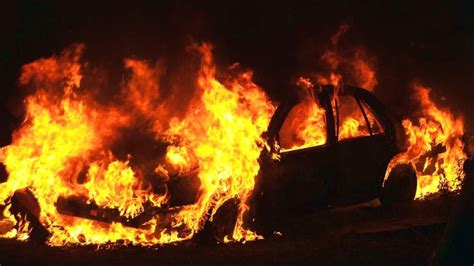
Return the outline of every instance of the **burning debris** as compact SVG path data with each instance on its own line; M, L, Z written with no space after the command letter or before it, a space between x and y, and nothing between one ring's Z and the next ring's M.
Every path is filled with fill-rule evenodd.
M200 62L190 98L183 111L172 108L182 103L178 92L168 97L160 94L160 77L165 74L162 64L153 65L137 59L125 59L125 67L131 75L122 86L120 95L106 103L97 100L94 93L83 85L85 63L80 60L85 46L77 45L57 56L40 59L24 66L19 81L21 86L31 87L33 93L25 99L26 116L22 125L13 135L13 143L0 149L0 201L3 207L3 217L0 222L0 235L25 241L31 234L46 239L49 245L122 243L140 245L162 244L190 239L211 222L216 236L222 241L248 241L262 238L258 233L274 230L261 224L277 222L279 212L353 204L388 194L393 201L410 200L443 190L458 190L463 180L462 164L466 157L461 139L464 133L463 120L438 106L429 98L429 89L420 85L414 87L416 100L420 102L420 113L402 121L404 133L397 132L394 122L372 92L377 83L373 60L361 49L354 50L352 54L341 54L337 47L338 41L349 27L343 26L331 40L332 48L327 50L321 58L330 71L299 78L293 95L276 107L261 88L253 82L251 71L219 71L214 64L210 44L195 45L191 50L199 54ZM396 147L400 134L408 137L404 150ZM345 85L342 81L350 81L365 89ZM140 152L133 152L123 147L140 147ZM403 186L395 190L389 186Z

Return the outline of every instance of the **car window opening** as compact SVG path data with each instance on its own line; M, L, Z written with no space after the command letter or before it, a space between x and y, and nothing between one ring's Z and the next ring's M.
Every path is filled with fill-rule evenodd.
M337 102L338 108L337 116L336 120L341 121L337 123L338 125L337 135L339 140L351 139L352 138L368 136L372 135L371 130L368 126L368 123L361 108L356 99L352 96L340 95Z
M373 110L370 107L366 102L361 99L360 98L360 102L362 106L362 108L367 117L373 136L374 135L380 134L384 132L383 128L381 125L381 124L374 114Z
M324 145L327 140L325 109L319 105L316 98L308 96L292 108L284 122L279 132L279 137L281 152L285 152L317 146Z

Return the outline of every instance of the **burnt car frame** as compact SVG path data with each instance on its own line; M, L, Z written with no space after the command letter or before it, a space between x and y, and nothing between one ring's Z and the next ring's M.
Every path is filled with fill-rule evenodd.
M416 173L411 165L402 165L395 167L384 186L384 180L389 162L400 150L397 146L397 127L383 105L370 91L354 86L343 86L338 88L328 85L314 88L314 99L325 112L326 142L320 145L285 151L281 150L280 133L285 122L293 108L301 102L300 96L291 96L277 108L265 135L266 142L272 143L270 150L264 150L260 159L261 169L254 192L253 205L255 220L266 226L256 227L263 230L289 213L302 212L333 207L351 205L374 199L379 197L384 205L389 205L414 199L417 185ZM339 133L341 120L338 100L341 96L353 99L367 127L367 135L344 139L340 139ZM369 120L370 114L379 128L375 131Z
M278 106L263 137L270 144L268 149L263 149L259 161L261 167L256 180L256 185L250 200L251 210L245 217L248 224L260 233L269 235L285 214L355 204L379 197L385 205L414 199L416 189L416 174L411 165L403 165L393 170L384 186L384 177L390 160L400 151L397 147L397 135L395 125L383 106L372 93L364 89L352 86L335 87L327 85L311 88L311 93L316 104L324 109L324 117L326 139L323 144L299 149L284 151L280 148L280 132L291 111L302 99L297 95L290 96ZM127 226L138 228L155 216L167 217L179 211L181 207L197 201L199 186L198 172L195 168L192 172L171 177L166 184L170 197L169 204L160 208L148 206L143 213L132 219L121 217L118 210L103 208L79 198L58 198L56 205L59 213L72 216L106 222L119 222ZM207 241L211 238L221 241L232 232L236 219L239 200L233 199L225 203L216 213L212 222L207 222L197 237ZM338 102L339 97L348 97L356 103L366 123L367 135L341 140L339 135L341 106ZM32 193L25 190L15 192L12 211L26 213L36 227L32 233L39 232L40 238L44 240L47 234L38 219L39 212ZM369 120L369 111L373 121L378 125L377 133Z

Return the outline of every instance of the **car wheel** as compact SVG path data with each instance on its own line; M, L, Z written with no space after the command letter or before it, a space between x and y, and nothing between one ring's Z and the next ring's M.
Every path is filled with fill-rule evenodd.
M231 199L227 201L218 209L213 218L212 225L212 230L214 238L219 242L223 243L226 236L231 239L237 220L238 213L239 209L239 199Z
M207 220L205 224L203 229L196 234L195 239L198 243L203 244L212 245L218 243L224 243L226 236L231 239L237 220L238 210L240 201L237 199L229 199L217 210L213 217L212 221Z
M412 164L400 164L393 168L384 184L379 198L383 206L390 206L405 202L411 201L415 198L417 187L417 179L416 172Z

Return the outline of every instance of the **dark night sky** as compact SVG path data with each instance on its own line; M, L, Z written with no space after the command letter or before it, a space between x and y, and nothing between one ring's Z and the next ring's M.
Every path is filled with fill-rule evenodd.
M256 80L276 101L283 96L292 78L299 73L315 69L319 57L326 46L330 37L343 21L353 25L346 39L346 45L363 46L369 53L377 58L377 71L379 83L376 92L380 99L398 116L402 116L407 108L407 88L410 82L417 79L435 88L438 96L445 97L446 101L455 111L464 113L470 129L474 128L474 119L470 115L474 98L474 67L474 5L467 1L415 1L384 3L386 1L290 1L283 3L258 1L154 1L150 3L139 3L135 1L93 1L41 1L23 0L1 5L0 18L2 40L0 46L0 102L2 125L0 132L1 146L7 143L12 129L20 119L18 110L21 105L22 94L16 83L21 66L40 57L46 57L59 52L74 42L83 42L87 45L86 61L111 70L119 81L123 58L131 56L153 60L164 58L170 69L179 69L181 60L186 57L185 48L194 41L208 40L214 44L217 64L224 66L236 61L255 71Z

